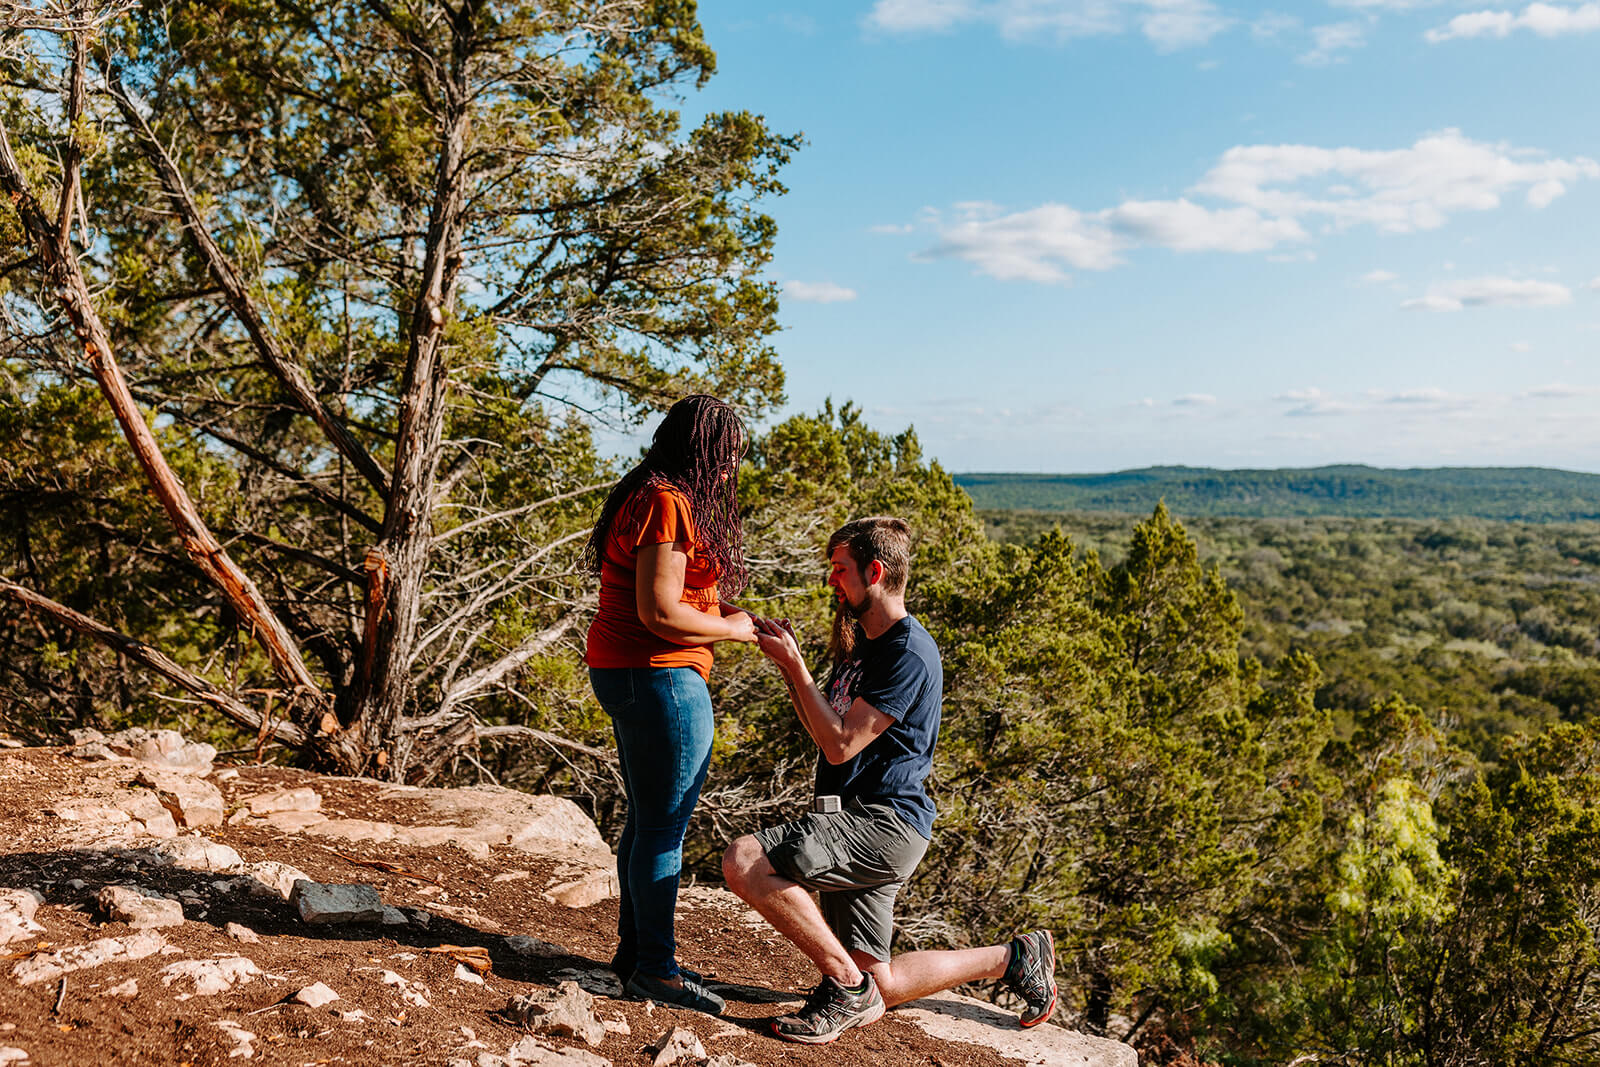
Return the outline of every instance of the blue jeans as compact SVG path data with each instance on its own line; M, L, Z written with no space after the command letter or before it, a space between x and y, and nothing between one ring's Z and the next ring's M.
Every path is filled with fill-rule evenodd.
M714 726L710 696L704 679L691 668L590 668L590 680L598 701L612 720L629 808L616 856L620 886L618 957L635 959L639 970L658 979L677 977L674 924L685 831L708 771Z

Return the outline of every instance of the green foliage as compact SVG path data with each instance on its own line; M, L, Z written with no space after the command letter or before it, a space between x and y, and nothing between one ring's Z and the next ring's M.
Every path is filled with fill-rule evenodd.
M1290 517L1471 517L1538 522L1600 519L1600 475L1539 468L1476 468L1386 469L1349 465L1308 469L1231 470L1179 467L1158 467L1104 474L1047 475L1043 474L965 473L954 477L980 508L1055 513L1078 511L1142 514L1162 502L1185 516Z

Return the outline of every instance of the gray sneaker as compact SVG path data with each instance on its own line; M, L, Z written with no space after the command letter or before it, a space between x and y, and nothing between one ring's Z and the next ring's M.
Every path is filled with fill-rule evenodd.
M1005 984L1025 1002L1025 1008L1019 1015L1019 1024L1025 1028L1040 1024L1050 1017L1057 1005L1058 993L1055 977L1055 954L1052 934L1047 929L1016 936L1011 943L1012 957L1004 976Z
M865 990L856 994L848 991L832 978L825 976L812 992L798 1013L773 1020L771 1030L775 1036L789 1041L808 1044L825 1044L834 1040L847 1028L867 1025L878 1020L884 1014L885 1004L872 976L867 973Z
M725 1002L721 997L707 989L694 979L682 974L682 988L675 987L667 982L636 970L625 986L625 994L635 999L653 1000L665 1004L687 1008L714 1016L722 1014L725 1008Z

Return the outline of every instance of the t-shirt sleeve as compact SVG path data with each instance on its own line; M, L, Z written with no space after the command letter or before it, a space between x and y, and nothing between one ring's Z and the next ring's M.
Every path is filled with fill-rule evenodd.
M906 715L915 705L931 679L931 669L926 661L909 648L902 647L896 656L883 657L866 672L855 695L897 722L903 722Z
M694 557L694 544L693 529L688 502L681 494L665 490L656 490L646 497L643 504L638 531L629 547L635 551L644 546L668 543L685 543L688 547L688 555Z

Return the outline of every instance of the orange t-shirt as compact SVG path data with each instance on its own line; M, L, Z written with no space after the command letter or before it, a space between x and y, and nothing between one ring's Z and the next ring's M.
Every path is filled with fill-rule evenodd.
M601 562L601 581L598 610L587 634L586 665L598 668L691 667L708 680L713 657L711 645L685 646L660 637L645 628L637 613L636 562L639 548L665 543L681 543L687 547L688 560L681 601L702 612L721 617L716 565L702 558L698 550L689 500L679 491L648 486L634 495L616 514L607 535Z

